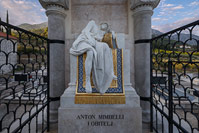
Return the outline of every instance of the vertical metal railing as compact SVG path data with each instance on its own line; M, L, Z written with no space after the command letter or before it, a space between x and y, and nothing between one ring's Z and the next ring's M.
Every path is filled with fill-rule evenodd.
M169 119L168 117L169 124L167 125L169 125L168 129L169 127L169 133L173 133L173 94L172 83L173 79L172 74L172 63L170 60L168 63L168 85L169 97L168 95L169 99L169 109L168 107L169 113Z
M49 39L46 38L12 25L6 23L0 20L0 132L11 132L15 133L20 132L42 132L49 131L49 92L49 81L50 83L49 74L49 61Z
M199 132L199 32L199 20L159 36L151 39L151 78L151 117L151 131L162 133L166 132L173 133L182 133L192 133Z
M47 44L48 54L47 52L48 57L46 58L48 58L47 63L48 67L47 72L48 76L46 77L48 77L47 81L48 79L47 90L47 97L48 101L47 105L48 103L47 108L47 132L51 131L50 130L50 42L49 40Z
M151 102L150 107L150 132L153 132L153 120L154 122L153 116L154 112L153 111L153 103L152 105L153 101L153 93L151 89L150 91L150 104ZM152 79L153 81L152 77L153 77L152 73L153 69L152 71L153 66L152 61L153 56L152 55L152 48L153 48L151 44L150 46L150 60L151 58L150 65L150 89L154 88L153 87L153 83ZM152 41L149 43L152 44Z

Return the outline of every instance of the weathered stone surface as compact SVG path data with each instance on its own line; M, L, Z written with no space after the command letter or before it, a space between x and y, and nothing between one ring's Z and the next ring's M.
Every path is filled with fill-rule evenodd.
M64 8L67 9L69 8L69 0L39 0L39 1L41 4L43 8L47 9L49 5L50 6L55 6L56 5Z
M55 11L62 17L66 13L65 24L65 30L66 34L64 38L66 42L65 49L65 64L66 62L65 71L65 79L66 87L70 80L70 76L69 72L72 71L70 67L70 60L69 49L76 38L82 29L88 23L90 19L94 19L99 25L102 21L111 24L113 30L117 33L125 33L125 42L126 46L124 46L130 50L130 70L131 82L134 86L134 79L134 75L141 75L144 77L144 84L145 88L142 96L148 96L149 94L148 92L150 88L148 86L148 80L146 80L148 77L148 70L141 72L139 66L139 62L134 71L134 55L134 54L141 57L135 61L135 65L139 59L142 58L142 53L145 52L147 57L144 57L145 62L144 66L147 67L148 59L148 52L147 50L148 46L143 46L144 51L139 51L139 46L134 46L134 36L135 40L142 39L150 39L151 35L151 23L148 22L151 17L146 15L150 12L151 15L153 9L157 6L159 0L94 0L96 1L90 0L69 0L68 5L64 7L58 4L53 5L52 3L44 8L48 7L47 14L51 13ZM47 3L55 0L41 0ZM71 82L70 85L75 85L75 83ZM135 82L136 86L142 86L138 84ZM146 106L140 103L148 109L148 104ZM137 87L140 92L141 88ZM133 25L137 25L134 28ZM54 34L54 31L50 33ZM142 74L147 74L143 76ZM143 108L143 110L148 111ZM140 82L142 82L141 78ZM59 0L57 1L63 1ZM69 8L69 10L66 9ZM56 18L55 21L56 23Z
M135 72L135 71L134 67L135 69L134 64L134 41L133 37L130 37L134 35L129 35L127 36L126 37L125 42L125 46L130 52L130 67L129 65L130 69L130 72L129 70L130 74L130 82L132 85L134 89L135 87L135 76L134 78Z
M69 80L70 65L69 67L70 62L69 57L70 57L69 53L69 49L71 46L73 42L78 36L80 32L86 25L89 21L82 12L86 12L88 10L84 6L89 6L93 8L93 10L88 9L90 12L91 10L90 14L93 17L97 24L99 24L102 22L106 22L111 25L111 29L115 31L117 35L121 33L124 35L124 38L118 38L119 41L125 39L125 48L129 49L131 51L130 54L131 59L130 62L131 82L134 87L134 38L133 21L132 12L130 8L130 0L94 0L96 1L90 0L73 0L69 1L70 5L69 10L66 11L67 16L65 20L65 26L66 26L65 30L66 34L65 33L66 43L66 52L65 56L66 64L66 89L70 79ZM110 7L106 10L112 10L108 13L112 13L115 14L111 16L116 17L116 19L111 18L108 21L104 20L98 20L98 16L102 15L108 19L110 18L108 17L105 16L111 15L106 12L105 7ZM83 6L83 9L81 10L77 7L82 6ZM73 25L78 31L74 32L74 30ZM112 22L113 23L118 23L117 25L113 26ZM116 7L113 11L112 7ZM117 8L119 6L121 6L121 8ZM79 14L77 13L81 14L83 15L77 15ZM74 18L76 22L72 22L74 21ZM122 21L126 21L125 23ZM121 12L120 9L122 10ZM97 19L94 18L96 17Z
M93 1L91 0L82 1L78 0L75 0L71 1L71 29L72 33L80 33L83 27L85 27L88 22L92 19L95 20L98 25L103 22L106 22L111 25L112 29L119 33L128 33L128 9L127 0L118 0L120 1L113 0L115 1L107 0L109 1L102 0L104 1L98 0Z
M150 44L146 44L142 43L144 44L135 44L135 86L136 90L139 95L139 96L144 97L150 97ZM150 103L147 101L141 101L141 106L143 110L142 109L143 115L143 121L146 122L150 122Z
M130 5L132 10L133 9L134 9L141 6L145 6L148 5L152 7L153 9L156 8L160 1L161 0L131 0L131 5Z
M74 84L76 81L76 63L77 65L76 57L71 55L70 56L69 50L71 46L72 48L72 43L73 43L75 39L68 39L66 40L65 53L65 78L66 88L68 88L68 84L71 85L69 84ZM125 49L126 38L124 37L127 36L123 33L118 33L116 34L118 45L118 47L121 48ZM124 50L124 53L126 52L128 54L131 52L128 50ZM125 58L129 58L130 57L125 57L126 54L124 54L124 59ZM125 59L125 62L129 63L128 60L130 59L127 59L127 62ZM129 74L130 74L129 72L130 70L126 73ZM72 66L70 65L72 62ZM129 80L132 78L127 79ZM72 77L71 79L69 78ZM131 43L130 45L132 45ZM125 70L127 70L126 68Z
M70 76L71 80L69 86L65 91L61 98L61 101L59 111L59 125L58 129L59 133L63 133L66 131L69 133L86 133L90 132L95 133L114 132L121 133L142 133L142 115L140 105L140 101L139 97L136 92L131 86L130 79L130 57L129 50L124 50L124 73L124 81L126 101L126 104L74 104L75 97L74 99L75 95L77 68L77 57L70 55ZM122 119L100 119L98 115L116 115ZM93 115L92 118L86 119L79 119L83 115ZM118 47L125 47L124 39ZM117 35L121 37L124 35Z
M72 44L73 43L75 39L67 39L65 42L65 88L68 88L68 84L70 83L70 74L71 72L69 71L73 68L70 68L70 66L72 59L71 61L70 56L69 49L71 48ZM76 74L73 75L76 76ZM74 67L76 67L75 65Z
M124 88L126 89L125 94L126 92L126 104L74 104L75 87L69 87L62 96L61 99L61 105L59 109L59 124L58 131L59 133L63 133L66 131L69 133L86 133L90 132L95 133L115 132L122 133L140 133L142 132L141 111L138 95L136 93L133 88ZM106 119L98 118L102 115L118 115L116 120L116 116L114 118L110 119ZM93 115L92 118L82 118L81 115Z
M150 96L150 42L148 43L139 43L135 44L134 61L135 59L135 88L140 97L149 98ZM153 13L153 8L155 8L159 2L159 0L135 0L134 3L133 7L134 27L134 38L136 42L136 40L151 39L152 35L151 30L151 17ZM148 101L141 101L142 113L143 122L150 122L150 102Z
M50 96L51 98L55 98L60 97L63 93L65 89L65 46L64 44L56 43L51 43L50 46ZM66 13L64 5L66 1L62 0L57 1L49 0L40 0L41 3L44 8L46 8L46 14L48 17L48 38L51 40L65 40L65 21ZM51 101L50 106L50 122L57 122L58 120L58 113L59 101Z

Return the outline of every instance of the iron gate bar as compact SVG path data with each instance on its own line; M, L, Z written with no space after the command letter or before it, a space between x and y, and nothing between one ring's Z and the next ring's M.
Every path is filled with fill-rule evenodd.
M168 63L168 76L169 80L168 78L169 90L169 132L172 133L173 133L173 96L172 81L173 81L172 74L172 63L170 60Z
M9 77L2 73L0 77L1 82L5 84L0 84L0 87L6 86L4 88L0 88L0 108L1 107L5 106L6 115L1 112L0 121L0 132L3 131L11 132L11 128L13 123L18 122L18 126L14 129L12 129L12 133L18 132L22 132L24 129L24 127L27 127L27 132L33 132L31 125L34 118L36 123L36 127L35 132L42 132L49 131L49 110L50 104L49 95L50 93L49 88L50 78L49 74L50 70L50 57L49 59L50 51L50 40L49 39L36 34L18 27L8 24L0 20L0 32L5 33L6 36L0 37L0 54L5 53L6 61L3 65L0 63L0 70L2 70L2 66L11 64L12 68L11 73L7 74ZM1 43L5 40L6 41L10 41L11 43L10 45L13 47L11 53L17 54L16 58L16 62L14 66L10 63L8 61L9 56L6 52L2 47L6 44ZM22 70L20 70L20 74L16 74L16 66L22 65ZM38 118L40 117L39 114L41 115L41 131L38 126L39 122ZM13 115L12 121L5 117L12 113ZM16 81L10 81L10 76L16 76ZM25 49L20 53L17 46L21 46ZM8 91L10 88L11 92L2 97L2 93ZM28 54L26 47L30 46L31 50ZM47 122L43 121L45 116L47 118ZM35 52L36 48L39 48L38 53ZM21 60L22 56L24 56L26 60ZM34 76L30 81L30 74ZM25 74L28 79L29 80L25 80ZM21 91L15 90L19 87ZM16 43L11 39L16 39ZM30 66L29 70L27 70L29 64ZM35 91L35 94L33 95L32 91ZM44 112L48 114L44 116ZM48 73L44 74L46 70ZM12 30L13 32L7 33ZM63 44L63 41L59 42ZM16 83L11 85L10 83ZM29 87L30 84L33 87ZM39 75L39 70L41 72ZM26 101L22 98L24 97ZM7 122L5 126L5 121ZM17 35L15 36L11 35Z
M168 119L169 123L169 133L173 133L173 125L174 125L182 131L184 132L182 133L188 133L188 131L181 126L179 126L179 124L173 120L173 96L172 81L172 66L173 62L178 63L180 62L178 61L170 61L168 62L169 66L168 64L169 68L168 66L169 70L169 81L168 79L169 83L169 115L168 115L163 111L155 104L152 102L151 101L151 105L156 107L156 109ZM185 62L182 63L199 63L199 62L194 62L185 61ZM150 127L155 130L157 132L158 132L153 126L153 125ZM152 80L151 83L153 83ZM152 119L154 118L152 117L151 117ZM151 122L152 125L153 123ZM152 112L151 114L153 114Z
M153 112L154 114L153 109L153 94L152 90L150 90L150 104L151 102L150 107L150 132L153 132L153 120L154 122L153 117ZM152 57L153 59L152 52L152 47L153 49L152 44L152 38L150 41L150 89L152 89L153 85L152 82L153 78L152 80L153 75L152 74L153 69L152 66Z
M47 82L48 80L47 89L47 102L48 100L47 105L47 126L45 130L44 129L43 133L46 129L48 133L50 130L50 111L49 113L50 107L50 99L49 101L50 93L50 45L49 40L48 38L47 45L47 50L48 48L47 53L47 67L48 65L47 70Z
M156 104L152 103L152 106L156 107L157 110L163 115L164 115L164 117L168 120L169 120L169 116L163 111L161 111L163 110L159 108ZM182 133L188 133L186 129L180 126L179 125L179 124L174 121L173 120L173 124L178 128L184 132ZM152 125L152 129L151 133L153 130L154 129L155 129Z
M174 133L174 125L177 132L189 133L188 132L194 133L193 132L199 131L199 101L192 102L191 100L198 100L192 96L198 88L199 86L193 83L194 79L197 78L199 79L199 61L198 63L199 55L199 40L194 34L194 30L198 30L196 29L199 28L199 20L181 27L171 31L158 36L151 39L150 46L150 58L151 56L150 66L151 74L150 72L151 80L150 78L151 85L150 83L151 92L150 90L151 114L151 120L150 127L151 131L159 132L163 132L168 129L168 133ZM186 85L183 83L182 76L188 76L188 81L183 81L188 84ZM194 41L194 45L193 43L188 50L184 46L190 45L188 41ZM164 78L166 76L166 80L165 84L161 82L159 78ZM180 105L185 101L187 102L187 109L186 111L184 105ZM189 36L182 41L182 35L186 34L185 35ZM168 128L164 127L164 122L168 122ZM182 65L181 70L177 69L178 64ZM189 129L186 129L183 124L183 123L188 125ZM191 77L190 78L189 73L197 74ZM182 45L182 47L176 48L177 45ZM159 129L158 124L161 124L161 130ZM195 114L194 111L198 111L198 114ZM196 124L193 126L193 119ZM162 94L166 94L168 98L167 98ZM183 56L182 53L188 54ZM191 64L193 67L188 68ZM153 80L158 77L157 81ZM193 94L189 92L189 91L193 91ZM156 122L154 125L154 118ZM176 35L176 38L173 37ZM155 117L152 116L155 114ZM188 31L184 33L184 31ZM172 76L176 76L175 78ZM176 86L179 85L179 87ZM181 111L182 115L180 113Z
M48 104L48 102L43 105L45 106L43 106L36 112L32 115L20 125L21 126L17 128L11 133L16 133L20 130L29 122L37 115L41 112L40 111L44 109Z

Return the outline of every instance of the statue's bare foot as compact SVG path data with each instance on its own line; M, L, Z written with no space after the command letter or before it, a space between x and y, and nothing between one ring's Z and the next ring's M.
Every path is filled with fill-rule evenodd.
M99 93L102 95L105 93L101 92Z
M90 83L90 79L88 78L86 78L86 85L85 90L86 88L86 93L92 93L92 88Z
M117 75L116 77L113 73L113 80L117 80Z
M86 93L92 93L92 88L90 84L91 83L86 83Z

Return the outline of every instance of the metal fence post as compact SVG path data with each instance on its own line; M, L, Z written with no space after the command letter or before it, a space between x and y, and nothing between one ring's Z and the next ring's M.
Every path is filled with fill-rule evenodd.
M153 59L151 58L153 58L152 53L152 47L153 49L152 44L152 40L150 43L150 61L151 59L150 64L150 122L151 120L150 125L150 132L153 132L153 91L152 93L153 89L152 87L153 87L152 79L153 81L152 77L153 79L153 72L152 63Z
M168 89L169 93L169 121L168 119L169 125L169 133L173 133L173 93L172 84L173 80L172 73L172 61L169 61L168 64L168 87L169 91Z
M29 31L20 28L9 24L2 21L0 21L0 30L1 34L0 39L0 44L1 48L0 53L2 54L0 58L4 58L0 63L0 72L8 71L0 74L0 97L1 109L0 128L0 132L5 131L16 133L21 132L45 132L47 129L49 132L49 110L50 104L49 96L50 92L49 88L50 78L49 80L50 61L49 54L50 56L49 39L41 36ZM11 34L8 34L8 29L12 31ZM16 122L20 123L17 125L14 123ZM5 69L9 66L9 70ZM41 124L41 126L37 125Z
M47 87L47 104L48 102L47 107L47 130L49 133L50 129L50 117L49 119L50 115L50 45L49 47L50 43L48 39L47 46L47 72L48 76L47 74L48 79L47 77L48 82Z

